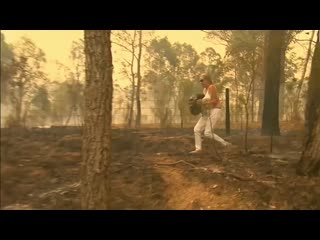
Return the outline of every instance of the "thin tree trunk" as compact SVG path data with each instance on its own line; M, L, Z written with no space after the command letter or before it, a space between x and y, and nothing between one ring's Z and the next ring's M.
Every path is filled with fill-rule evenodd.
M178 102L178 107L180 115L180 128L183 128L184 126L184 118L183 103L181 99L179 103Z
M16 108L16 119L19 126L23 125L22 124L22 114L23 98L24 96L23 91L24 93L23 85L22 81L19 82L18 95L18 100Z
M313 37L314 39L315 30L313 30L310 39L307 54L303 70L299 84L297 90L297 96L296 101L294 106L295 108L294 112L295 114L295 120L300 120L300 114L299 108L300 104L300 97L301 91L305 77L307 69L311 54L312 43Z
M240 107L240 124L241 132L243 129L243 109L241 105Z
M261 84L260 96L259 103L259 118L262 119L263 115L263 111L265 96L265 91L266 73L266 68L267 56L269 41L269 31L271 30L266 30L265 33L264 38L263 57L262 71Z
M83 209L110 209L110 179L109 168L111 160L111 136L112 114L113 81L112 76L113 68L112 61L111 42L110 40L111 30L84 30L86 66L85 108L84 124L83 133L83 146L82 151L83 159L81 177L81 204Z
M142 30L139 30L139 46L137 64L137 84L136 103L137 107L136 124L136 128L140 128L141 124L141 102L140 97L141 79L141 67L142 49Z
M248 150L248 145L247 140L249 125L249 110L248 105L249 103L250 93L252 89L253 81L254 83L254 78L252 78L250 83L249 85L249 89L247 93L245 107L246 120L245 131L245 152L249 151Z
M134 64L135 54L135 45L136 33L137 31L135 29L133 39L131 43L131 61L130 65L131 77L131 85L132 89L130 103L130 109L128 122L128 126L130 129L133 125L133 120L134 104L134 100L136 95L135 82Z
M73 114L74 110L74 106L72 106L68 115L68 117L64 125L66 125L66 127L69 123Z
M297 169L297 173L303 175L307 175L311 176L320 175L320 116L320 100L319 96L320 90L320 44L319 40L320 36L320 31L318 31L318 38L314 52L312 63L311 72L310 78L308 86L308 96L306 110L306 134L304 146L304 150Z
M234 69L235 73L235 77L236 91L236 97L235 101L236 109L236 113L235 115L237 124L239 121L240 112L239 105L239 99L238 101L239 95L239 86L237 78L237 76L236 65Z
M29 110L31 103L29 103L25 105L25 107L23 117L22 119L23 123L23 127L26 128L26 123Z
M257 116L258 114L258 121L259 119L259 122L262 117L263 110L264 100L264 90L263 83L264 85L262 78L261 81L261 87L259 87L259 104L258 111Z
M251 80L252 84L251 99L251 120L252 124L254 122L255 112L255 83L256 71L255 66L255 62L252 62L252 71ZM253 59L255 59L254 57L253 55Z
M131 85L132 89L131 96L129 109L128 120L128 128L131 128L132 127L133 117L134 102L135 94L135 87L134 80Z

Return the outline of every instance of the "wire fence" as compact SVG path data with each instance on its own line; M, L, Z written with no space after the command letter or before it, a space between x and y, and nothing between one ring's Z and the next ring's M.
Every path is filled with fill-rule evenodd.
M246 123L246 107L245 103L247 100L247 107L249 115L248 122L250 129L257 129L261 128L263 109L264 89L255 89L254 96L250 95L248 99L240 99L236 91L232 89L229 89L229 106L230 126L231 130L244 130ZM142 101L141 104L142 108L141 113L141 128L161 128L160 117L155 114L159 109L155 107L154 100L149 98L147 101ZM283 105L283 109L279 109L279 115L280 125L288 125L295 122L292 119L293 111L292 107L292 103L287 100L279 98L279 102ZM119 108L114 105L113 112L113 127L121 127L128 128L128 108ZM164 106L162 107L168 109L171 115L167 127L181 128L181 119L179 110L174 103L170 103L170 107ZM221 117L216 126L216 127L221 129L226 127L226 91L224 90L219 96L222 106ZM197 122L200 116L193 116L189 112L183 123L183 128L188 128L193 127ZM134 109L132 123L133 121L132 127L134 127L136 112ZM301 113L300 116L303 123L304 117L304 109L301 109ZM188 105L188 101L184 104ZM303 106L304 102L300 104ZM286 101L282 103L281 101Z
M244 101L239 98L239 94L233 89L229 89L229 99L230 121L230 125L231 129L238 129L243 130L245 126L246 118ZM149 96L148 99L142 99L141 104L141 128L163 128L163 123L161 126L161 116L159 116L160 108L155 107L155 99ZM249 128L260 128L262 120L263 106L263 89L255 89L254 96L250 96L248 100L249 124ZM112 115L113 126L116 127L128 128L128 120L129 112L128 103L123 103L120 107L117 101L114 101ZM161 108L167 109L170 114L165 125L167 127L175 127L180 128L182 124L180 113L176 102L171 102ZM79 112L74 112L71 117L67 116L61 123L62 125L77 126L81 126L83 123L83 117ZM225 88L224 91L220 92L220 100L222 104L221 119L217 124L217 128L225 128L226 124L226 99ZM292 103L287 100L283 111L286 113L280 113L280 120L286 122L291 122L291 115L293 114ZM193 127L199 119L199 116L193 116L188 112L183 119L183 127L186 128ZM135 127L136 110L136 106L134 105L132 117L132 123L131 127ZM1 126L4 126L3 121L6 116L2 113L1 122ZM301 109L301 119L304 119L304 109ZM115 95L114 98L115 100L120 96ZM186 101L186 106L189 104ZM304 102L300 104L303 106ZM50 123L54 125L57 123ZM284 101L282 98L280 101Z
M142 107L141 112L141 126L149 126L160 127L160 117L155 113L160 112L158 107L157 109L154 104L154 99L149 99L146 101L142 101L141 104ZM244 121L244 117L245 113L244 108L238 101L237 103L235 92L230 90L229 98L230 114L230 121L231 125L235 124L240 126ZM126 126L128 122L128 118L129 110L128 108L114 106L113 111L113 121L114 125L122 126ZM175 127L181 127L181 119L180 112L177 106L173 103L171 103L170 106L162 106L170 111L170 120L169 125ZM225 126L226 107L225 96L225 92L220 94L220 100L222 104L222 110L221 119L218 124L221 126ZM187 113L187 117L183 118L185 126L193 126L198 120L199 116L192 116L191 113ZM254 113L254 117L251 122L258 122L259 118L259 103L254 97L255 105L253 109ZM133 115L133 123L135 121L136 112L134 108ZM188 105L188 101L184 104ZM257 92L257 97L260 92Z

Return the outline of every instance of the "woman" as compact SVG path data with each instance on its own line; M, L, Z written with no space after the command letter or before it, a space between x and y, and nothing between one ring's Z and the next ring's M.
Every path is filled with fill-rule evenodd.
M203 89L203 94L205 95L203 99L197 100L198 104L201 104L203 109L201 116L198 122L194 128L195 140L195 150L190 153L198 153L202 151L202 141L201 137L203 130L205 137L213 139L220 143L224 146L230 146L231 144L220 137L213 132L216 124L220 117L221 111L221 104L219 100L219 96L216 88L213 84L211 79L209 75L205 74L201 76L200 81L202 85Z

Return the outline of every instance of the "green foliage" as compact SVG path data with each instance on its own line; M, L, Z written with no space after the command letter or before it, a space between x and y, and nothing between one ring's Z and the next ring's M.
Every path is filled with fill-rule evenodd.
M8 98L13 106L15 110L16 121L21 125L26 123L26 119L31 103L31 101L35 94L37 90L39 85L46 83L47 78L42 69L43 65L46 61L45 55L43 51L35 45L35 43L26 37L22 37L18 43L12 46L12 48L14 51L14 56L11 67L12 75L8 82L7 89Z
M8 64L13 61L14 55L14 54L11 47L5 40L5 36L1 31L1 64Z
M7 97L8 85L11 79L14 74L14 68L12 62L13 64L14 54L12 48L9 44L6 43L4 34L2 32L1 35L1 52L0 50L1 56L1 60L0 58L1 66L1 102L3 103L7 103Z
M202 92L202 88L198 81L200 74L209 73L220 91L224 86L230 82L230 77L225 77L224 65L221 56L212 48L207 48L204 52L199 55L195 49L190 44L182 43L177 43L171 44L166 37L161 39L153 39L147 49L148 57L148 63L149 71L145 74L144 81L148 83L151 87L154 99L155 109L155 116L159 118L161 123L165 119L171 119L167 115L175 111L179 111L180 115L182 121L187 121L191 118L188 107L188 100L190 96L196 93Z
M12 114L9 114L4 120L4 127L6 128L19 127L20 125L20 124L17 120L16 116Z
M84 82L85 66L84 44L84 40L82 39L77 40L79 41L73 41L72 44L71 50L70 57L72 61L73 66L72 67L72 71L70 71L71 77L77 81L79 81Z
M51 103L49 99L49 94L47 89L45 85L41 85L37 90L34 96L31 101L31 106L28 114L28 118L31 122L32 120L32 125L41 126L46 125L47 121L51 116Z
M173 68L178 65L178 60L177 55L174 49L171 44L166 37L165 38L159 39L153 39L150 43L149 47L147 50L151 59L152 64L153 62L152 68L159 69L165 68L164 69L168 68L173 67Z
M31 102L33 105L35 107L40 111L44 113L49 114L50 112L50 107L51 103L49 99L49 96L47 88L43 85L44 86L40 86L37 91Z
M84 104L84 97L83 93L84 87L81 83L69 80L60 83L56 82L53 90L51 95L52 97L51 112L52 122L59 124L63 124L65 119L69 116L72 107L76 106L80 112L81 116L83 114Z

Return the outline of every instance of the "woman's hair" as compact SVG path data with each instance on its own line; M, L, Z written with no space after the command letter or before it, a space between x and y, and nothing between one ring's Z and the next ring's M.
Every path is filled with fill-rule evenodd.
M211 83L212 83L211 77L207 74L202 74L200 77L200 82L202 80L206 80Z

